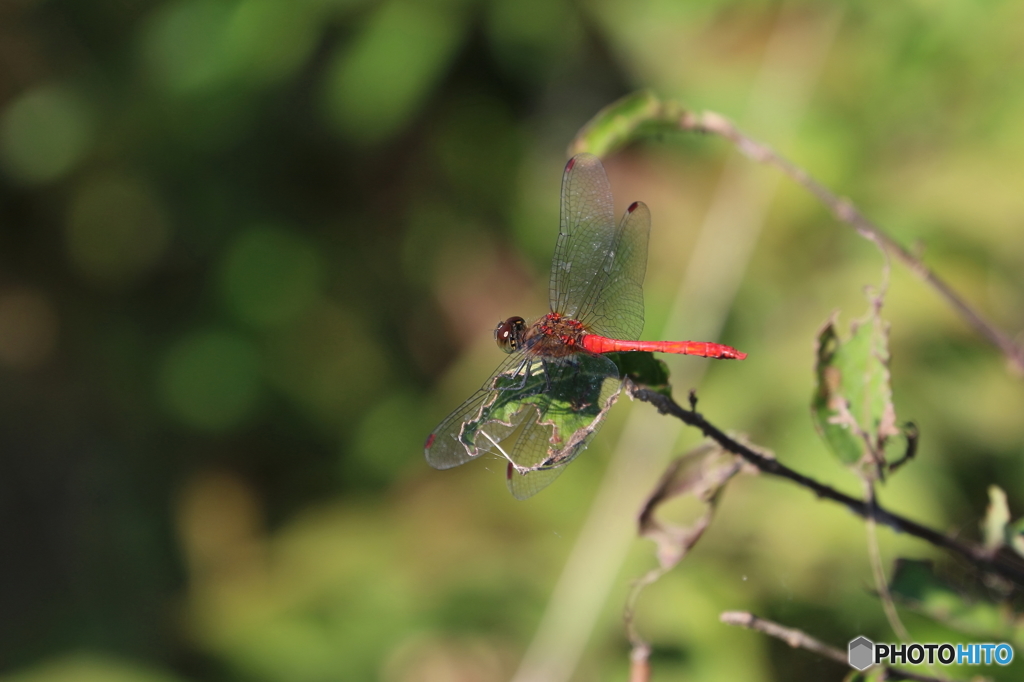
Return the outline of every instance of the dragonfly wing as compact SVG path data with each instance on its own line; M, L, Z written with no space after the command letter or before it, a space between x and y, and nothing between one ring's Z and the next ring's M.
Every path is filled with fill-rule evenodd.
M566 467L562 466L551 468L534 470L523 473L518 473L510 462L507 469L507 482L509 490L516 499L523 500L528 499L548 486L563 472Z
M508 484L514 496L523 500L547 486L589 443L617 398L620 385L617 366L605 356L582 353L557 361L545 360L522 352L511 355L474 395L445 419L430 435L425 446L426 459L431 466L440 469L456 467L489 452L507 460L510 468Z
M570 159L563 174L560 213L560 228L553 260L549 292L551 310L576 319L580 311L586 309L603 284L598 277L613 246L615 231L613 201L609 182L599 158L589 154L579 154Z
M507 407L510 399L526 397L529 390L540 390L536 378L531 375L541 371L540 362L522 353L514 353L504 361L480 389L447 417L441 423L429 436L425 445L425 457L431 466L438 469L449 469L465 463L486 452L495 451L495 446L516 430L519 422L512 419Z
M609 337L630 340L640 339L644 324L643 282L647 265L648 247L651 220L649 208L642 202L634 202L624 215L617 229L610 260L607 266L607 274L598 278L601 282L601 290L590 306L580 311L578 319L594 333Z
M550 288L550 304L553 311L584 322L594 333L617 338L638 339L642 331L644 319L642 284L646 268L650 215L646 205L635 201L617 227L614 221L612 197L607 177L599 159L589 154L580 154L570 160L563 175L560 228L553 261Z
M522 427L509 453L508 486L513 495L519 499L526 499L550 484L572 460L584 450L603 422L608 411L617 398L620 385L617 368L609 359L597 355L581 354L560 363L548 362L545 367L544 383L546 390L524 400L521 410L529 415L521 421Z

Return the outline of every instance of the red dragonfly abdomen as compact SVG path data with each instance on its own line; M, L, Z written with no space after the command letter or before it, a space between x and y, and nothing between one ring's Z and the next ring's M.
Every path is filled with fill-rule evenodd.
M599 354L612 352L641 351L682 354L721 359L745 359L747 354L725 345L707 342L681 341L634 341L614 339L592 334L587 334L582 337L582 346L588 351Z

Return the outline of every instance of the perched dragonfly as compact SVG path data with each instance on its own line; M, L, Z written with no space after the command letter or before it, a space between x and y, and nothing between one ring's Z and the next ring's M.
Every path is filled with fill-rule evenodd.
M645 320L642 287L646 267L651 214L643 202L632 203L616 227L610 185L599 158L581 153L567 162L562 179L560 225L552 266L549 291L550 312L530 324L516 315L498 324L494 334L497 345L510 356L472 397L450 414L429 436L424 446L427 463L438 469L453 468L490 452L505 459L508 488L517 499L526 499L550 484L588 444L618 396L621 383L616 363L602 354L629 351L652 351L728 359L744 359L747 355L729 346L707 342L638 341Z

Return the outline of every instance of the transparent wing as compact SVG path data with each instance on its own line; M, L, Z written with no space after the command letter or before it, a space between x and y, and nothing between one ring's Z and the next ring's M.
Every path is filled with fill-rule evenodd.
M465 463L492 449L494 444L502 441L515 430L516 425L507 418L502 422L494 407L501 394L512 392L517 395L524 393L528 385L536 389L536 382L530 383L531 374L541 371L540 362L522 353L514 353L502 363L481 388L442 421L428 437L425 446L425 457L431 466L438 469L449 469ZM518 392L513 388L502 387L515 387L521 384L522 388Z
M552 311L576 318L583 304L591 295L590 290L595 281L595 277L612 248L615 230L612 195L605 171L597 157L589 154L579 154L570 159L563 174L561 193L560 226L552 266L549 296Z
M608 358L587 354L581 354L562 364L547 363L545 383L550 389L525 401L523 409L530 413L510 451L507 479L509 489L516 498L525 499L537 493L557 478L561 471L585 449L603 422L608 411L617 398L620 385L617 368Z
M602 335L633 340L639 338L643 325L642 283L646 265L650 215L645 205L635 202L616 228L610 186L600 160L589 154L579 154L569 161L564 172L562 185L560 229L552 265L549 296L552 311L581 320L594 332Z
M552 483L567 467L561 466L518 473L510 461L507 468L507 482L509 490L516 499L523 500L528 499Z
M596 355L580 354L559 362L544 361L524 353L516 353L499 368L482 389L446 418L427 440L425 452L428 463L439 469L455 467L488 452L501 456L509 462L509 488L518 499L525 499L545 487L584 449L599 427L618 394L618 370L609 359Z
M595 300L589 301L577 318L595 333L609 337L630 340L640 339L644 324L643 280L646 272L650 226L650 211L643 202L634 202L623 216L616 233L616 237L607 272L598 276L597 281L604 281Z

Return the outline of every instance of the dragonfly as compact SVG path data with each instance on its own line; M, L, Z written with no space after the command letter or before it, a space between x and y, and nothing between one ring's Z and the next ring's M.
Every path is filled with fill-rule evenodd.
M644 326L643 281L646 269L651 216L647 205L638 201L631 204L618 224L615 220L611 187L598 157L584 153L571 157L564 169L561 191L560 224L551 271L549 290L550 312L528 324L523 317L513 316L499 323L493 332L498 347L509 355L478 391L444 419L425 441L426 461L436 469L450 469L490 453L504 459L508 488L516 499L527 499L549 485L588 446L620 393L621 379L617 365L605 354L635 351L659 352L743 360L747 355L729 346L711 342L638 341Z

